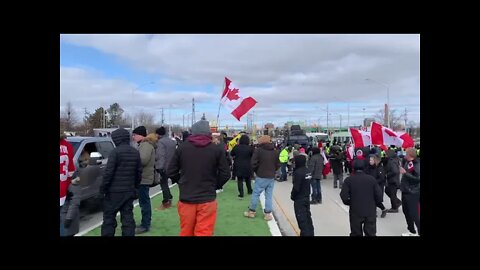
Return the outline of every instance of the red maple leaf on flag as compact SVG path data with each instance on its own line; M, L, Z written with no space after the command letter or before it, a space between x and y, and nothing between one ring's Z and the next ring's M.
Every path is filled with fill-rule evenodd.
M391 131L387 129L385 129L385 133L392 137L397 137L397 135Z
M227 95L226 95L229 100L236 100L240 98L238 95L238 89L234 88L233 90L228 89L228 91Z

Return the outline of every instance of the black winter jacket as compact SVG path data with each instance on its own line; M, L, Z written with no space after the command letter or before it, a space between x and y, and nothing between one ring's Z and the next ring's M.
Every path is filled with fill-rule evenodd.
M100 194L106 194L110 192L131 192L138 188L141 181L142 173L142 166L139 152L129 144L130 138L129 132L122 128L112 131L112 139L116 146L116 148L111 151L105 171L103 175L103 180L100 189Z
M384 169L382 164L381 163L377 166L373 166L369 164L369 165L366 170L365 169L366 174L373 176L376 180L378 185L383 186L386 184L386 178Z
M308 170L305 166L306 162L306 157L302 155L294 157L295 163L295 169L293 173L293 187L291 193L291 200L295 201L302 200L309 200L311 179L312 177Z
M399 160L397 157L389 157L387 163L385 170L386 171L387 185L397 186L397 189L400 185L400 181Z
M402 193L409 194L419 194L420 192L420 160L417 158L412 161L408 162L408 161L404 162L403 167L406 171L406 173L402 176L400 188L402 192Z
M354 175L346 178L341 191L340 196L344 204L350 206L350 212L360 217L376 217L376 208L383 200L383 195L379 186L373 177L361 171L356 171Z
M225 151L216 145L208 141L209 136L201 135L191 135L188 139L177 148L167 170L167 177L171 178L173 182L178 182L179 189L180 193L179 198L182 202L199 204L216 200L216 190L222 188L231 176L225 155Z
M239 144L234 147L230 153L232 157L234 157L235 170L236 174L237 177L250 178L252 174L251 159L253 155L253 151L251 147L249 145Z

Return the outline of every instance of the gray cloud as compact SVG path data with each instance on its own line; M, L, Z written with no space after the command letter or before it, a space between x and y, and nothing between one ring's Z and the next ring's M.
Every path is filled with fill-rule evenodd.
M343 116L347 114L347 102L352 103L350 118L363 118L363 106L366 112L372 114L382 108L386 100L386 87L364 80L369 78L390 84L390 102L392 109L402 110L406 107L411 113L411 120L419 121L419 73L420 35L414 35L62 35L62 41L82 46L88 46L115 57L123 63L145 72L160 75L173 85L180 82L202 85L217 85L225 75L236 83L244 94L253 96L258 102L255 108L265 118L271 117L273 121L282 121L287 118L311 117L311 108L317 106L325 108L327 103L344 101L344 106L337 106L336 111ZM114 99L125 107L138 105L140 99L144 108L167 106L173 103L188 107L192 96L196 97L198 102L215 101L217 96L207 93L178 92L174 89L148 93L140 90L131 99L131 89L138 86L126 81L113 80L73 68L61 68L61 105L74 98L80 106L110 104L108 100ZM299 111L285 109L288 103L301 104ZM362 104L354 111L356 103ZM216 117L216 111L209 112ZM180 102L182 97L189 100Z

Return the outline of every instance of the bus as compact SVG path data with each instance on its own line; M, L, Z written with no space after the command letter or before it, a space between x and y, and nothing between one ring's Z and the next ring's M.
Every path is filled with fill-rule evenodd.
M306 133L312 145L318 145L318 142L323 141L325 142L329 140L328 138L328 134L326 133L317 132L315 133Z
M352 142L353 141L350 132L337 132L332 134L332 141L340 142L342 143L351 141L349 142Z

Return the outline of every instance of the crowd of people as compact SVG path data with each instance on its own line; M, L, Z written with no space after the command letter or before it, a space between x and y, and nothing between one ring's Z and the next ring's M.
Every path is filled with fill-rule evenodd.
M100 189L103 198L103 222L101 229L101 236L114 236L117 225L116 216L119 211L122 227L122 236L132 236L148 232L151 226L152 207L149 192L151 187L159 184L162 189L163 201L155 210L163 211L172 208L173 197L168 186L168 178L179 186L178 211L180 222L180 236L213 236L217 211L216 195L230 178L237 181L238 198L243 199L245 195L244 185L251 196L250 201L243 215L248 218L256 218L259 196L265 192L265 205L263 217L267 222L273 219L273 192L276 181L283 182L288 181L288 175L292 176L291 198L301 236L315 236L310 207L322 203L321 181L333 171L333 187L341 189L340 196L344 204L350 206L350 218L351 236L376 236L376 207L380 208L382 219L389 213L398 213L401 205L407 223L408 235L420 235L420 172L419 147L406 149L369 147L355 149L351 143L320 143L316 146L284 145L272 142L272 138L266 134L260 137L255 145L246 133L239 134L232 143L224 132L217 136L212 136L208 121L200 120L192 126L191 132L182 132L182 141L178 143L169 138L163 126L148 135L145 126L136 127L131 134L121 127L110 134L116 147L110 154ZM60 236L74 236L78 231L79 216L78 209L80 203L78 178L71 180L74 170L72 146L61 135L60 142ZM141 222L136 225L133 214L133 202L138 198L141 211ZM387 210L383 203L383 192L390 198L391 208ZM397 189L401 189L402 199L397 198ZM131 144L131 139L136 143L135 148ZM344 181L344 173L349 174Z

